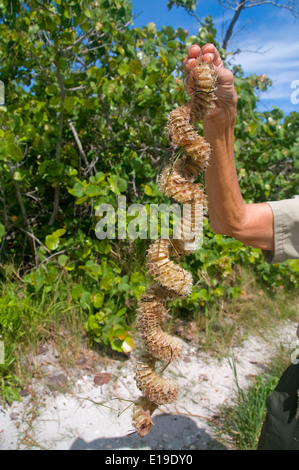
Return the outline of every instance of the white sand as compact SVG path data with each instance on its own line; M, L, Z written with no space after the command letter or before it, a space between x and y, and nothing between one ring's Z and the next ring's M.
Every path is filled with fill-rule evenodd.
M134 382L134 353L129 359L122 361L106 361L106 365L100 363L94 368L81 366L68 372L68 380L71 385L69 393L61 393L50 389L45 379L33 382L28 396L4 409L0 407L0 450L29 449L43 448L53 450L93 449L100 450L119 449L178 450L223 449L214 436L213 417L219 414L218 407L233 398L235 387L234 374L231 365L233 356L236 365L239 385L243 387L250 384L253 376L262 372L273 355L277 353L277 348L282 344L288 347L295 341L297 324L288 321L283 323L269 343L263 340L261 336L250 336L241 347L233 348L225 359L218 360L198 350L196 346L190 343L186 344L183 359L176 364L168 367L164 374L176 379L180 387L180 396L175 404L161 407L154 414L154 425L148 436L142 439L135 433L131 434L133 430L131 423L132 406L131 401L136 399L140 394ZM57 354L49 350L35 359L48 375L61 373L66 377L66 372L58 368ZM109 383L99 386L94 383L94 375L103 371L112 375Z

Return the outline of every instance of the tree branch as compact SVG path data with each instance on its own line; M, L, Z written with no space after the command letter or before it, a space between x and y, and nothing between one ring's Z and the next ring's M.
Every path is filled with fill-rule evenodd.
M196 13L192 12L188 12L189 15L194 17L201 26L204 26L204 24L201 20L200 18Z
M275 0L230 0L232 1L224 0L218 0L218 3L225 8L231 9L235 12L233 17L226 32L222 47L226 50L228 43L231 38L233 31L233 29L242 11L248 8L256 7L257 6L270 5L274 6L278 8L283 8L289 10L297 19L299 16L299 12L296 8L296 0L293 0L287 3L288 4L281 3Z
M48 253L51 253L51 251L31 232L29 232L20 227L19 228L20 230L25 233L25 234L33 239L38 242L38 244L44 248Z
M222 46L223 49L226 50L229 40L231 37L233 30L234 26L240 15L242 11L245 7L246 0L240 0L240 1L235 11L235 13L230 23L225 35Z
M60 89L60 100L61 98L60 107L61 107L60 112L58 128L59 129L58 138L56 146L56 163L59 165L61 161L61 151L63 130L64 120L64 110L63 105L66 97L66 93L59 63L59 57L57 52L55 63L54 63L56 74L57 79ZM54 198L53 209L48 225L51 226L54 224L57 214L59 205L60 191L60 183L57 181L54 192Z
M83 147L76 130L71 120L68 120L69 125L72 132L78 148L80 155L83 159L86 166L87 167L89 163L88 162L86 155L83 149ZM79 162L79 172L81 167L81 162Z
M37 264L37 258L36 247L34 237L31 233L31 228L28 219L27 214L22 196L20 186L18 182L14 177L14 170L13 166L9 163L7 163L12 180L15 188L17 200L19 204L21 213L26 231L27 236L34 258L34 262L36 266Z
M299 11L295 9L296 2L294 0L290 6L290 4L286 5L279 3L273 0L258 0L256 1L252 1L245 7L247 8L256 7L254 6L259 6L267 4L274 6L278 8L283 8L289 10L296 18L299 17Z

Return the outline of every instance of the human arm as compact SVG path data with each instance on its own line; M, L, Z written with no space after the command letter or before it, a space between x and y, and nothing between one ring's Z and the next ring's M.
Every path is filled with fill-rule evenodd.
M248 204L244 203L240 190L234 160L234 133L237 110L237 96L234 86L234 78L232 72L224 68L223 63L215 46L211 44L207 44L201 48L196 45L189 47L188 56L183 63L186 74L194 67L196 58L201 54L204 60L213 63L217 74L217 86L215 108L212 109L203 122L204 135L211 148L211 153L209 165L206 171L206 190L208 201L208 210L212 228L215 232L234 237L246 244L266 250L274 250L273 212L270 206L266 203Z

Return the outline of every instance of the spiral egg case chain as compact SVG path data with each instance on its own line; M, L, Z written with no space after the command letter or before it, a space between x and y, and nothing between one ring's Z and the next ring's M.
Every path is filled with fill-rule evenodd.
M154 279L152 285L145 293L139 303L137 312L137 327L144 344L144 349L136 365L136 385L143 394L134 405L132 423L141 438L147 435L153 424L152 415L159 405L171 403L177 399L178 393L177 383L173 380L164 378L155 371L156 361L162 361L166 364L164 368L171 362L180 359L184 345L180 339L163 331L163 326L168 318L165 302L179 298L184 298L190 295L193 282L192 275L170 258L177 258L194 252L197 248L201 227L201 221L197 220L198 214L198 207L206 205L203 185L193 182L199 174L205 172L208 163L210 152L210 146L198 132L195 128L196 123L203 120L207 112L214 104L215 96L216 76L213 65L207 63L198 58L195 66L186 78L186 85L192 92L190 100L182 106L172 110L168 117L167 130L170 146L174 148L181 147L184 151L183 156L163 170L159 179L159 188L162 193L182 204L189 204L191 209L189 218L183 222L185 226L180 238L160 239L153 242L148 251L147 269ZM189 234L185 239L184 233Z

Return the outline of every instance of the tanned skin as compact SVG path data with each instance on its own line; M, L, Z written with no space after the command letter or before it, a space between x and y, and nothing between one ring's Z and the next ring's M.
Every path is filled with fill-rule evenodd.
M206 44L201 48L197 45L191 46L188 51L188 56L183 63L186 76L194 66L197 57L202 56L203 60L214 64L217 75L217 86L215 107L209 113L203 122L204 136L211 146L211 153L209 165L206 171L206 192L208 200L208 206L209 216L212 228L215 233L231 236L250 246L266 250L274 250L273 214L270 206L266 203L247 204L243 201L238 182L234 159L234 133L237 110L237 94L235 90L233 73L224 67L222 60L216 47L212 44ZM190 95L190 91L186 88L186 92Z

